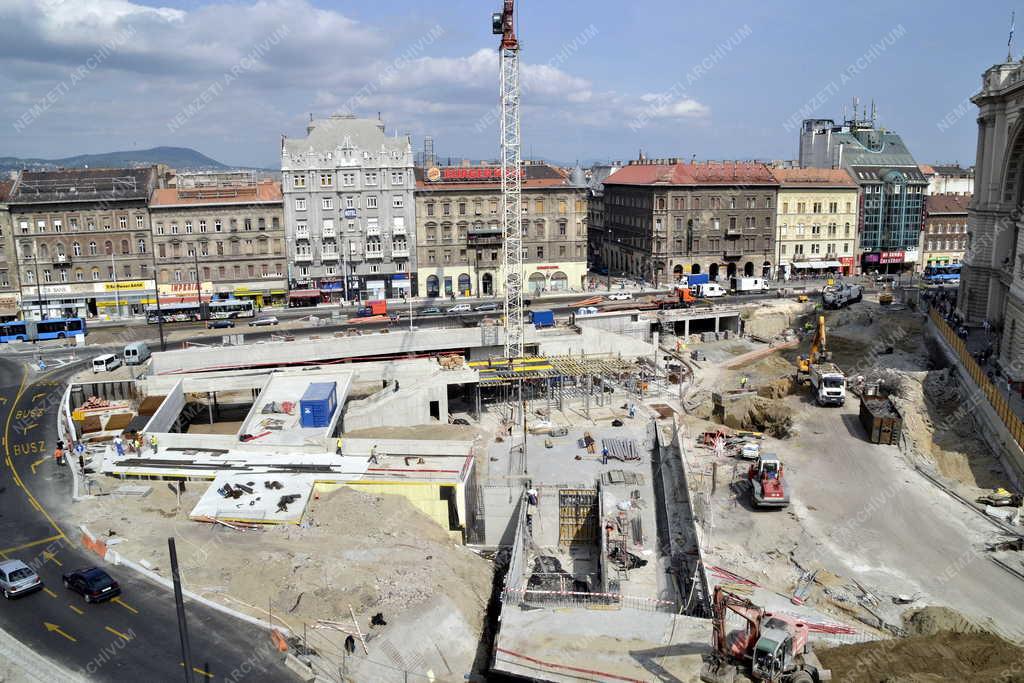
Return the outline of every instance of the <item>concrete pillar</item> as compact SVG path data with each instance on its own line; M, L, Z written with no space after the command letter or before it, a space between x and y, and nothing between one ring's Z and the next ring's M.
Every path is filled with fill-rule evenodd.
M720 316L715 314L714 319L715 323L715 327L714 332L718 333L720 330Z
M688 339L690 332L690 320L691 319L688 318L684 319L684 337Z

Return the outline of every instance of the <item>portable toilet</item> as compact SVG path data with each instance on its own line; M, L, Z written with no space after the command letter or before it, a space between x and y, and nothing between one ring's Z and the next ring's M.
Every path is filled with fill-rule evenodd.
M320 382L310 384L300 400L300 423L302 428L323 428L329 425L337 404L336 382Z

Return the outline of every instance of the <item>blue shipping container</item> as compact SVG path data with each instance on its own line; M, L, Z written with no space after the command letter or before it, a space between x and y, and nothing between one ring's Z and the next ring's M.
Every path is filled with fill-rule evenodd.
M323 428L329 425L337 405L336 382L331 382L311 383L300 400L300 423L302 428Z
M709 278L708 274L692 274L684 276L685 284L689 286L694 286L700 284L704 284L709 283Z
M537 310L535 311L531 311L531 321L535 326L536 328L549 327L553 327L555 323L555 319L553 311L549 310Z

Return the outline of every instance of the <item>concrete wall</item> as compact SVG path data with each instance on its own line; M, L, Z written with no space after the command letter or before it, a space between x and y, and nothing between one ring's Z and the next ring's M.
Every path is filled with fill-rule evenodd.
M163 402L147 423L144 432L149 433L166 433L171 431L186 403L181 381L179 380L167 393Z
M577 326L581 328L598 329L615 333L649 342L651 341L651 327L654 320L632 312L626 313L612 313L589 316L576 316L575 321Z
M479 498L482 504L484 516L483 522L484 536L483 545L490 547L505 546L511 546L515 539L519 509L524 500L522 486L492 485L482 485L479 490Z
M448 419L447 383L439 382L429 382L413 384L400 381L396 392L392 383L377 393L363 400L351 401L346 404L342 417L343 431L352 431L366 428L390 426L408 426L440 422L446 424ZM438 402L439 420L430 416L430 404L434 401Z
M655 351L655 346L642 340L605 330L585 327L581 329L581 334L573 337L562 335L541 342L539 349L541 355L611 354L631 358L646 356L651 356Z

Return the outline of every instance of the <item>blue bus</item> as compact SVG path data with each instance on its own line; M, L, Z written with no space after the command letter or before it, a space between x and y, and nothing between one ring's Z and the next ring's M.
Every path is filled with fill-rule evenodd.
M958 284L960 280L961 264L945 264L941 265L931 265L926 267L924 273L923 278L927 283L942 284Z
M17 320L4 323L0 323L0 343L6 343L16 341L38 341L60 339L77 336L87 335L86 322L84 318L55 318L38 321Z

